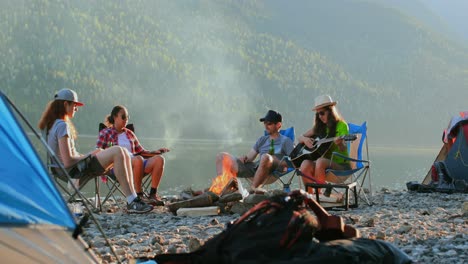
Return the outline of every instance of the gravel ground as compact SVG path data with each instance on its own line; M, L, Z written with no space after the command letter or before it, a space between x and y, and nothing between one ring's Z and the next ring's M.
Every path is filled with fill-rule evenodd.
M374 206L361 205L356 209L329 213L342 216L346 222L360 230L362 237L376 239L380 239L390 242L405 252L417 263L468 263L468 194L418 193L382 190L377 194L373 196ZM239 217L239 214L225 214L217 216L185 217L175 216L164 207L157 207L151 213L140 215L129 215L119 209L124 207L123 202L119 205L106 205L106 210L111 213L94 214L113 245L119 259L125 263L136 257L153 256L163 253L188 252L194 251L207 240L219 233L225 228L226 223ZM112 263L116 261L98 228L91 220L85 228L84 240L89 243L102 263Z

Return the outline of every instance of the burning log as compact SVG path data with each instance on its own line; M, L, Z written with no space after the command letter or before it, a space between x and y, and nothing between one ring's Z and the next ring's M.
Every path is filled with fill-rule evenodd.
M180 208L201 207L206 207L211 205L219 199L219 196L213 193L208 191L200 195L188 200L172 203L168 204L167 206L170 211L174 213Z
M238 190L237 179L237 178L233 177L235 178L230 178L228 182L224 187L219 195L219 196L223 196L228 194L236 192Z
M215 179L214 178L212 184L209 189L209 191L221 196L225 194L233 192L237 190L237 181L236 174L231 171L232 164L232 160L228 157L227 156L223 159L222 164L223 168L223 172L220 176L219 174Z

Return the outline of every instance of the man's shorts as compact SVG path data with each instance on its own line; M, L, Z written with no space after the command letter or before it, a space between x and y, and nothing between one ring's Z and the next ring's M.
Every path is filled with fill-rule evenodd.
M239 159L237 159L238 171L237 177L242 178L249 178L254 177L256 171L259 165L259 161L255 162L250 162L244 163ZM275 161L271 169L269 174L273 173L273 171L277 169L279 165L279 161L275 160Z
M251 162L243 163L241 160L237 159L238 171L237 177L242 178L249 178L254 177L256 170L258 167L258 162Z

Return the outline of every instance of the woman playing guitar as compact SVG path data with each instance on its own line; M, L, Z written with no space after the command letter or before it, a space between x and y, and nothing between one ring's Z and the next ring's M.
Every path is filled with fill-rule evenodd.
M333 175L326 175L326 169L331 168L341 170L347 170L351 168L348 160L335 156L333 160L330 160L333 152L337 152L343 155L348 156L346 143L342 136L349 135L348 125L340 115L336 107L337 102L332 100L329 95L321 95L315 99L315 107L311 110L315 111L315 122L313 127L298 137L299 143L304 144L307 148L312 149L315 147L314 142L315 138L329 138L336 137L336 139L330 143L321 145L323 155L315 159L305 159L300 164L300 170L304 176L302 177L304 184L313 182L322 183L329 182L340 183L347 179L344 177L337 177Z

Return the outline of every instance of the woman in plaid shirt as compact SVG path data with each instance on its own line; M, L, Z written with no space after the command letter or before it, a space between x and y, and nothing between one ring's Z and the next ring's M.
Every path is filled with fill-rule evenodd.
M97 148L105 149L114 145L118 145L128 150L132 157L132 163L134 178L134 182L137 195L141 197L146 202L155 206L162 206L164 203L157 194L157 189L158 187L164 172L165 159L161 154L170 151L166 148L161 148L154 151L150 151L143 148L138 139L132 130L126 128L129 117L128 110L123 106L118 105L113 108L110 115L107 116L105 121L107 128L101 130L96 145ZM150 172L152 179L150 193L148 197L145 197L142 188L142 178ZM144 160L143 156L148 158Z

